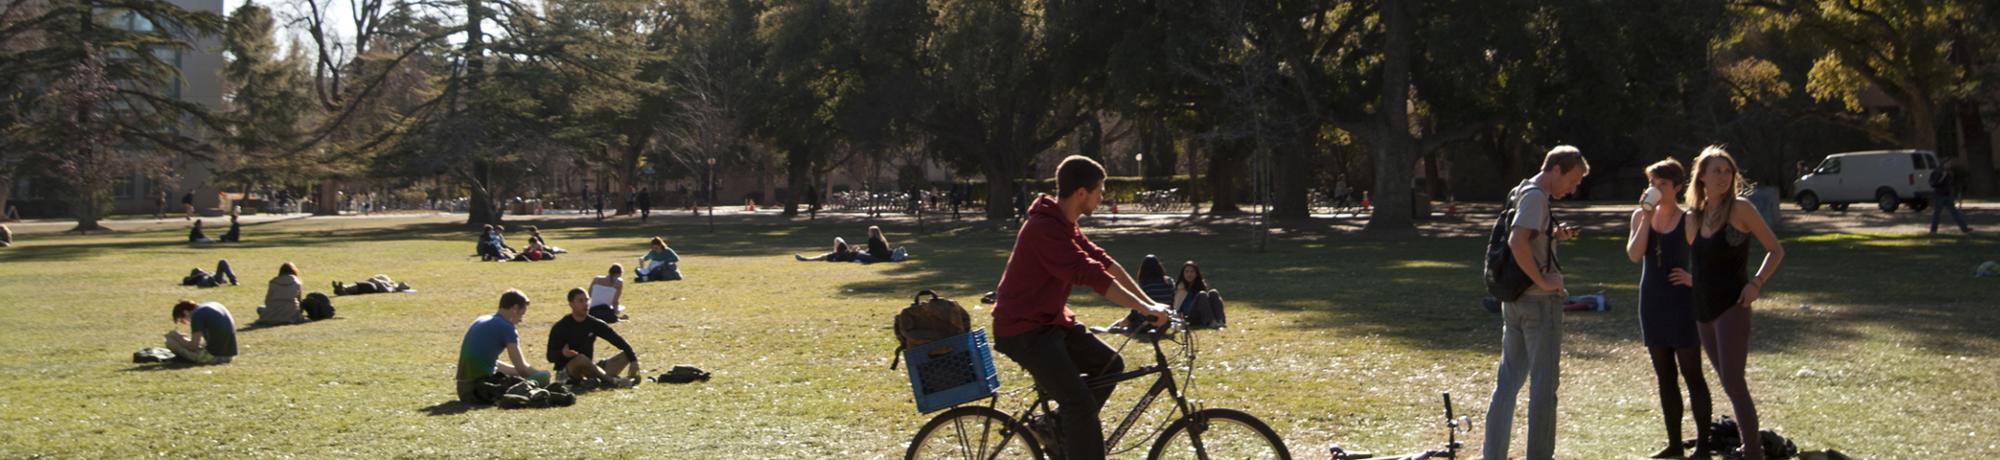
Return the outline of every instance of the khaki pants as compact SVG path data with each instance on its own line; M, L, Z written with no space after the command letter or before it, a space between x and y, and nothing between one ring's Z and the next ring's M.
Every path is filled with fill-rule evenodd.
M590 356L580 354L570 359L564 366L565 373L572 377L584 377L598 379L609 377L614 377L624 371L631 362L629 355L619 351L614 357L601 361L593 362Z

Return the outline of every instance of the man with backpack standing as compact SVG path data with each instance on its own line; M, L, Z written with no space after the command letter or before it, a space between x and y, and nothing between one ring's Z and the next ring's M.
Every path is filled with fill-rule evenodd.
M1093 213L1102 198L1105 172L1101 164L1083 156L1070 156L1059 163L1057 177L1058 196L1040 196L1030 206L997 288L993 314L994 348L1027 370L1042 393L1060 404L1061 444L1067 458L1075 460L1104 458L1105 449L1099 411L1114 388L1108 386L1092 391L1085 378L1123 372L1123 361L1116 351L1089 334L1066 304L1073 285L1084 284L1113 302L1151 318L1153 325L1163 325L1169 320L1167 308L1144 297L1132 276L1101 248L1088 240L1077 223L1079 217Z
M1502 293L1503 345L1494 388L1486 415L1483 454L1486 459L1507 459L1516 400L1523 384L1530 380L1526 459L1537 460L1554 458L1563 307L1567 297L1563 277L1555 255L1555 241L1571 239L1576 233L1574 226L1556 226L1550 214L1550 201L1573 193L1590 168L1577 148L1565 145L1549 150L1539 173L1513 189L1509 195L1510 210L1514 213L1507 230L1506 249L1514 266L1499 269L1518 269L1517 276L1499 276L1503 283L1514 284L1512 292Z

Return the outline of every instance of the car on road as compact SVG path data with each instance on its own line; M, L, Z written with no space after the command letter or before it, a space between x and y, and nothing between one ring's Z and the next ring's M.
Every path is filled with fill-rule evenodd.
M1931 172L1938 169L1940 164L1934 152L1926 150L1878 150L1830 154L1810 172L1795 182L1794 200L1801 210L1813 213L1823 204L1837 211L1844 211L1849 204L1873 202L1882 212L1893 212L1905 204L1914 211L1921 211L1929 205L1932 189L1929 181Z

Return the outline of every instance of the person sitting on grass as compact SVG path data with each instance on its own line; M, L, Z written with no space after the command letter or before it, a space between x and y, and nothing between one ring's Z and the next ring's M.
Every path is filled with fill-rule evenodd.
M303 285L297 268L292 262L286 262L278 269L278 275L269 281L264 305L257 308L258 319L252 325L275 325L304 323L305 319L301 306L303 295Z
M888 241L878 226L868 226L869 238L866 251L854 255L855 260L862 263L869 263L885 261L901 262L907 258L907 250L902 247L896 247L892 250Z
M231 362L238 353L233 318L222 304L213 302L198 304L182 299L172 309L171 318L176 325L187 324L191 330L185 336L177 330L169 330L165 336L165 347L174 352L177 358L199 364L223 364Z
M182 286L213 287L220 286L225 281L231 286L237 285L237 277L227 260L218 260L215 272L206 271L196 267L181 282Z
M1189 325L1199 327L1222 327L1226 325L1226 317L1223 307L1223 300L1218 290L1211 288L1203 276L1199 266L1194 261L1190 260L1185 262L1180 274L1176 281L1173 292L1173 306L1187 321Z
M1174 305L1175 287L1173 279L1165 275L1164 266L1155 255L1148 254L1143 261L1137 275L1137 282L1146 297L1156 303L1167 305ZM1132 312L1124 319L1114 325L1109 329L1121 331L1129 330L1135 325L1142 324L1146 321L1145 317L1137 312Z
M527 226L526 228L530 235L529 239L530 245L538 245L542 247L550 254L562 254L568 252L564 249L553 246L548 244L536 226Z
M0 223L0 248L9 247L13 241L13 232L5 225Z
M492 225L485 225L477 246L477 254L485 261L504 261L514 258L512 251L506 247L498 226Z
M592 298L583 288L573 288L567 293L570 309L569 314L555 321L549 333L547 357L555 369L563 370L570 382L587 381L603 386L622 387L638 381L639 365L634 349L609 324L588 314ZM605 359L593 361L595 343L599 337L622 352ZM630 380L621 380L616 377L623 370Z
M240 226L237 215L233 214L229 216L230 222L230 226L227 232L220 238L219 242L226 243L231 243L240 242Z
M624 284L621 277L623 269L621 264L614 264L610 266L606 275L594 277L589 286L589 292L592 303L589 307L588 314L607 323L615 323L622 319L626 319L625 308L621 303L622 291Z
M499 374L534 380L546 380L546 372L532 368L525 361L518 339L517 326L522 322L531 301L519 290L510 289L500 296L497 312L473 320L464 337L459 352L456 375L457 391L460 401L471 404L489 404L494 402L474 394L478 383L492 376ZM503 352L507 355L508 362L498 360Z
M796 261L818 261L841 262L850 262L855 260L860 252L855 250L840 237L835 237L832 251L815 256L809 257L804 256L794 253Z
M370 278L355 283L349 284L333 281L332 286L335 295L358 295L378 293L407 292L414 292L413 288L406 283L397 282L383 274L377 274Z
M216 243L216 241L207 237L202 229L203 225L203 220L195 219L190 229L188 237L188 242L201 244Z
M677 267L679 259L677 252L670 248L662 237L655 236L650 242L651 250L640 258L641 262L636 274L636 282L682 280L682 276Z

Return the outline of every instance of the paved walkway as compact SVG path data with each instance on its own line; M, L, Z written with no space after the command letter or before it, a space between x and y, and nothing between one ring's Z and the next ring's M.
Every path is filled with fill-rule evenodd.
M1800 212L1794 205L1784 204L1778 230L1783 234L1814 233L1923 233L1929 231L1930 211L1914 212L1907 208L1884 214L1871 205L1856 205L1843 213L1824 209L1813 213ZM1184 213L1122 213L1115 216L1102 211L1088 221L1089 225L1159 231L1192 225L1219 227L1251 226L1257 223L1255 214L1220 216L1205 214L1194 216ZM1433 218L1418 221L1419 232L1428 236L1479 236L1485 233L1499 207L1493 203L1462 203L1452 214L1440 203ZM1560 219L1580 225L1586 232L1627 232L1632 205L1621 203L1557 203L1556 212ZM421 211L392 211L367 215L313 216L306 214L262 214L242 216L239 220L246 225L306 219L370 219L436 222L463 221L465 214ZM1365 212L1316 213L1310 222L1281 224L1277 232L1336 233L1359 232L1367 221ZM118 216L100 223L116 232L185 230L191 223L180 217ZM1961 208L1975 232L2000 231L2000 202L1964 203ZM820 212L818 221L917 225L915 216L887 212L876 218L859 212ZM765 209L752 213L738 206L714 208L717 223L784 221L780 209ZM16 234L47 234L64 232L74 227L73 219L36 219L6 223ZM509 221L572 221L595 220L595 215L559 210L536 216L507 215ZM683 209L653 212L649 222L698 223L707 220L707 208L698 215ZM227 218L203 217L207 233L218 236L227 230ZM984 222L981 211L968 209L956 223ZM926 224L945 224L954 222L948 214L925 215ZM607 216L607 224L637 224L637 216ZM1947 216L1940 226L1941 233L1958 231Z

